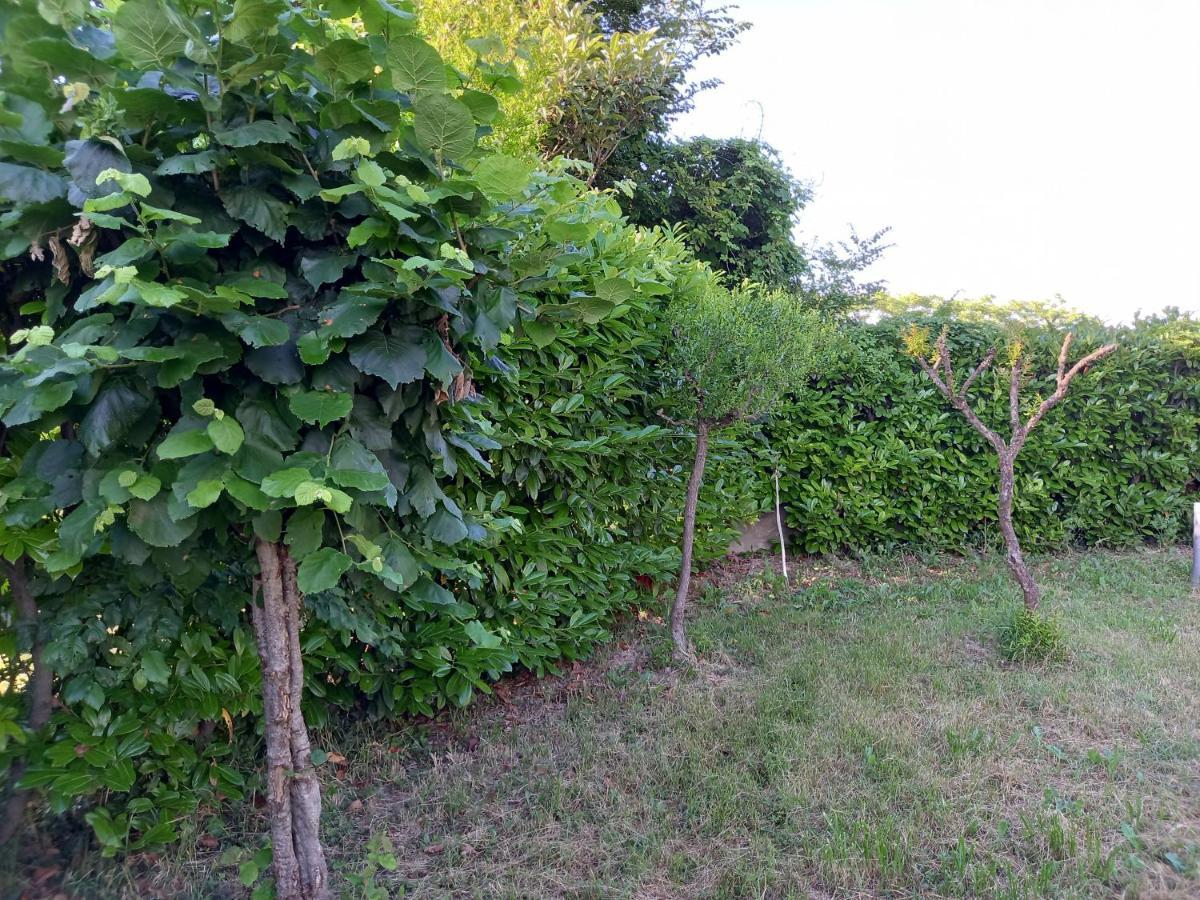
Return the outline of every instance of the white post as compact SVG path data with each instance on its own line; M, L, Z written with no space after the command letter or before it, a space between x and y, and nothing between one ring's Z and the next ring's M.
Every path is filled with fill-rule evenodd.
M776 502L775 509L778 531L779 533L782 568L786 583L790 584L790 580L787 565L785 536L781 516L779 484L779 474L777 469L774 473L774 478L775 498ZM1200 510L1200 504L1196 505Z
M1191 578L1191 587L1193 592L1200 592L1200 502L1193 503L1193 560Z

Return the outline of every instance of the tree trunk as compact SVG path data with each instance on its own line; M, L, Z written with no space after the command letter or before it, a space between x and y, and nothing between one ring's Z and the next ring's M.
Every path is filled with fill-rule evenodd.
M999 453L999 484L998 517L1006 548L1006 562L1017 580L1022 592L1025 606L1030 610L1036 610L1040 602L1040 591L1023 557L1013 523L1014 478L1014 466L1017 449L1009 448Z
M301 709L303 671L299 640L300 595L296 582L296 566L284 546L258 539L255 547L261 570L257 586L263 603L260 608L255 600L251 608L261 664L267 768L267 808L270 821L276 896L279 900L321 900L330 896L328 870L319 837L320 809L320 785L311 762L311 746Z
M24 630L29 636L31 674L25 688L27 704L27 727L34 732L42 731L51 715L53 672L43 665L43 639L41 633L37 602L28 584L23 558L5 567L13 602L18 633ZM7 846L19 831L23 823L28 792L15 787L26 771L26 761L22 758L14 761L9 770L10 793L5 804L3 820L0 820L0 845Z
M681 568L676 596L670 611L670 626L676 661L689 663L694 657L687 637L685 623L687 601L690 584L696 511L706 462L709 424L701 419L697 425L694 463L688 484L684 513Z

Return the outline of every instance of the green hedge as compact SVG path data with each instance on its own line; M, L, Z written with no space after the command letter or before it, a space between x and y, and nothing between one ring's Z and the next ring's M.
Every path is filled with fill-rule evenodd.
M951 408L901 349L900 332L911 324L950 330L952 352L960 371L975 363L991 345L1002 345L1014 335L1012 325L899 316L849 329L850 347L836 366L799 395L769 427L770 440L783 459L782 496L796 545L809 553L907 546L957 550L995 540L996 460L980 436ZM1163 320L1119 330L1079 325L1074 358L1108 339L1120 342L1120 351L1074 382L1068 397L1035 432L1017 460L1017 528L1022 541L1033 550L1065 545L1123 545L1150 539L1168 541L1178 537L1188 518L1186 494L1195 489L1200 466L1200 323ZM1036 364L1035 376L1024 392L1029 397L1050 392L1062 330L1027 326L1020 333ZM1007 432L1007 374L986 374L972 391L982 417Z

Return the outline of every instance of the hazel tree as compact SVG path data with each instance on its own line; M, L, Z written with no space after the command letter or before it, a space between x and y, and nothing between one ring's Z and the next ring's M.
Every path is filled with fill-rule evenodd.
M384 0L338 5L336 18L320 4L279 0L127 0L114 11L100 4L26 2L6 10L0 78L0 267L10 322L0 368L0 414L4 427L2 543L14 602L26 632L37 635L38 599L27 592L31 567L42 582L73 578L81 584L107 564L153 571L188 590L211 579L245 591L261 667L267 805L277 897L328 897L330 880L319 837L321 793L303 711L305 676L299 635L306 596L347 586L397 619L412 609L468 622L477 612L442 585L446 579L475 577L444 548L485 531L438 486L456 473L458 453L477 459L494 446L461 403L473 395L468 355L491 353L520 315L512 239L548 225L539 207L522 203L532 176L528 164L476 148L497 108L488 88L514 84L513 75L489 68L485 82L469 82L412 32L415 15ZM126 791L135 777L131 759L115 757L105 771L70 778L29 772L22 783L82 794L97 784ZM89 740L113 742L119 737L98 686L83 716ZM44 678L38 676L29 729L40 727ZM112 837L112 822L94 809L92 823L102 841Z
M1067 365L1074 334L1068 332L1064 337L1059 351L1053 391L1043 399L1038 400L1028 416L1022 411L1021 390L1028 369L1020 343L1014 344L1009 353L1009 434L1006 438L985 423L972 406L968 395L975 382L996 362L997 350L993 346L960 383L957 379L947 339L947 331L943 330L930 351L928 330L912 326L904 336L905 348L945 398L989 444L997 455L999 485L997 507L998 522L1006 548L1006 561L1021 590L1025 607L1035 611L1040 603L1040 590L1024 558L1013 522L1015 486L1015 461L1031 433L1051 410L1063 401L1073 380L1093 365L1118 349L1116 344L1106 344L1087 354L1072 365Z
M780 401L821 365L837 334L830 325L811 310L804 309L790 296L749 284L733 292L719 285L706 268L695 275L708 283L688 290L668 308L669 356L664 369L665 417L694 429L695 443L692 468L686 491L681 544L681 565L676 594L668 616L676 661L687 662L694 657L686 631L686 616L692 566L696 512L704 475L711 434L736 424L769 415Z

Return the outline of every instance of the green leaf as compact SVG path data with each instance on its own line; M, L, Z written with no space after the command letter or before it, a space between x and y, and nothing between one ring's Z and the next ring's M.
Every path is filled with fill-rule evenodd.
M360 156L369 156L371 152L370 143L363 137L349 137L342 139L334 148L330 157L335 161L342 161Z
M391 40L388 46L387 59L393 86L398 90L414 94L422 92L439 92L444 90L446 85L445 64L435 49L420 38L410 35L402 35Z
M495 649L503 646L503 639L492 632L476 619L464 624L464 630L467 635L476 646L487 649Z
M80 430L81 439L91 456L97 456L117 443L151 406L151 400L124 381L110 381L101 388L82 420Z
M159 458L164 460L188 457L211 450L213 446L213 441L205 429L193 429L191 430L174 430L158 445L156 453Z
M143 500L150 500L161 490L161 481L156 477L152 475L141 475L134 484L128 487L128 492L133 496Z
M598 282L595 286L595 293L598 298L614 305L618 305L627 301L633 297L635 292L632 283L621 277L610 277Z
M296 489L302 484L312 480L312 475L307 469L296 467L292 467L276 471L262 480L261 487L262 492L270 497L281 498L294 496Z
M349 393L317 390L298 393L290 397L289 406L292 412L304 422L317 423L323 428L331 422L348 417L353 405L353 395Z
M219 480L202 480L186 496L186 502L190 507L198 509L206 508L216 502L224 491L224 482Z
M556 339L558 332L554 325L534 320L523 321L521 326L527 336L538 349L546 347Z
M6 162L0 162L0 199L22 204L45 203L63 196L67 193L67 181L61 176L35 168Z
M291 335L287 324L277 319L264 316L250 315L240 312L232 312L222 315L221 320L225 326L239 335L244 342L255 348L278 346L289 342Z
M386 470L377 457L360 442L344 435L337 439L331 455L331 469L328 477L335 483L341 486L366 491L377 491L386 489L390 483Z
M493 122L499 113L499 104L495 97L483 92L471 89L465 89L461 94L459 99L470 109L476 121L481 124L489 124Z
M85 9L85 0L38 0L37 7L39 14L47 21L54 25L65 26L74 23L83 17Z
M502 155L486 156L473 172L474 181L488 198L497 202L515 199L521 197L531 181L532 169L528 163L512 157Z
M468 536L468 529L461 519L443 508L436 511L423 525L424 532L434 540L447 545L454 545Z
M345 270L357 261L357 255L346 255L325 251L308 251L300 258L300 266L301 272L306 281L314 288L319 288L325 284L335 282L341 278Z
M282 243L286 235L291 206L260 189L252 188L241 188L220 193L221 200L229 215L252 226L277 242Z
M246 860L239 864L238 876L240 883L245 887L251 887L258 880L260 873L260 867L252 860Z
M201 174L211 171L220 165L223 154L212 150L169 157L156 168L155 173L163 176L168 175Z
M297 577L297 585L303 593L309 594L327 590L337 585L342 575L354 564L348 555L336 549L325 547L304 557L299 566Z
M222 37L234 43L252 43L278 33L279 17L289 8L283 0L235 0L232 19L222 32Z
M125 59L138 66L154 66L161 69L167 69L185 52L188 36L161 0L127 0L118 9L113 19L112 31L118 50Z
M463 370L462 364L446 347L440 336L431 331L427 335L424 341L427 355L426 369L433 378L444 385L448 383Z
M334 303L322 310L319 317L323 328L332 336L344 338L353 337L363 333L378 320L388 303L386 298L370 296L343 291Z
M230 129L215 131L214 135L218 141L227 146L237 148L265 144L291 143L294 139L294 133L291 126L269 120L260 120Z
M380 331L373 331L353 341L349 346L349 356L353 365L361 372L382 378L394 389L400 385L418 380L422 377L427 359L427 354L421 343L423 329L403 329L400 334L391 334Z
M294 557L303 557L317 550L322 544L324 522L326 513L321 507L310 507L296 511L289 519L286 530L285 542L289 547Z
M470 111L464 104L445 95L422 95L414 102L414 133L417 143L424 149L443 157L457 160L466 157L475 147L476 127Z
M315 54L316 69L333 84L346 85L368 80L374 73L375 64L369 47L364 41L347 38L331 42Z
M297 350L302 361L307 365L321 365L329 359L332 349L329 342L324 335L318 332L309 332L301 335L297 342Z
M263 511L270 507L270 499L260 489L251 483L233 474L227 474L225 484L225 489L227 494L247 507L254 510Z
M162 653L156 650L151 650L142 654L140 668L149 682L165 686L169 683L171 672Z
M219 452L230 455L237 453L244 441L244 431L238 422L229 414L220 419L215 419L207 425L206 431L214 446Z
M168 509L168 494L161 493L150 501L131 500L127 517L128 526L134 533L149 545L155 547L171 547L178 546L194 532L197 526L197 517L193 516L177 522L171 518Z

